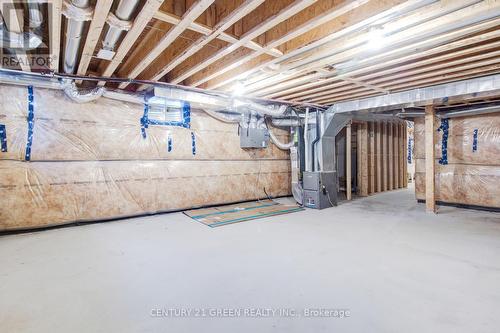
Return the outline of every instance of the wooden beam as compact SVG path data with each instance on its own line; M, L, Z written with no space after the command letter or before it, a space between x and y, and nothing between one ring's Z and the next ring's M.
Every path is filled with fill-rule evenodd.
M242 46L251 49L255 51L261 51L269 55L276 57L283 55L283 53L277 49L268 49L263 47L259 44L253 41L249 41L245 43ZM154 16L155 19L174 25L178 25L181 19L175 15L161 11L158 11ZM202 24L196 22L192 22L189 26L188 29L201 34L205 35L209 35L213 33L213 29L209 27ZM228 43L235 44L240 40L238 38L232 35L225 32L221 32L216 38Z
M295 0L293 3L285 8L276 15L272 16L243 35L238 42L227 47L206 58L204 62L195 65L185 72L169 81L175 84L181 82L187 78L207 67L218 60L228 55L236 50L247 42L257 37L270 29L280 23L316 2L318 0Z
M128 31L120 45L112 61L107 66L101 76L107 77L111 77L114 72L128 53L141 33L157 11L163 2L163 0L147 0L142 9L135 19L132 28ZM102 86L106 83L101 80L98 84Z
M141 73L168 47L180 36L182 32L212 4L216 0L197 0L188 10L183 16L179 24L172 27L165 35L162 39L136 66L128 75L128 78L133 79L137 77ZM125 88L129 83L123 83L118 86L121 89ZM212 35L210 41L215 37Z
M388 189L393 191L394 187L394 161L393 163L394 158L394 154L393 137L394 133L393 128L394 130L394 125L392 122L388 124Z
M315 16L308 21L289 31L284 35L267 44L264 49L250 54L241 58L229 65L218 69L213 73L198 80L189 85L198 86L215 78L239 67L255 59L264 54L265 50L276 48L288 42L341 16L367 3L370 0L356 0L344 3L340 6L335 6L328 11L318 16Z
M387 122L383 122L382 127L382 165L383 169L382 173L383 179L383 191L387 191L388 189L388 164L387 139Z
M369 158L370 158L369 165L369 193L372 194L376 192L375 185L375 131L375 123L373 122L369 122L369 133L368 131L369 139L368 137L369 143L369 153L370 151Z
M61 37L61 18L62 0L52 0L51 5L47 7L49 8L48 14L49 20L49 39L50 65L50 69L55 72L59 72L60 51Z
M357 167L361 169L361 175L360 194L362 196L367 196L368 194L369 183L368 176L368 126L367 122L360 123L361 129L360 137L361 141L360 144L362 144L358 148L361 152L361 158Z
M382 135L382 129L381 122L376 122L376 176L377 192L382 192L382 141L381 143Z
M404 163L406 163L405 153L404 134L404 128L403 124L399 124L399 145L400 149L399 158L399 187L402 188L404 187Z
M418 24L424 22L429 16L429 12L412 14L413 20L406 15L403 20L395 20L384 25L385 31L397 31L385 38L386 49L398 51L400 49L414 49L414 44L420 41L429 42L433 37L448 33L451 27L457 27L470 25L479 21L479 17L493 17L496 12L500 12L500 3L489 3L472 0L461 2L447 0L433 5L435 9L432 13L443 15L433 19L432 23ZM348 50L332 55L332 45L326 45L319 48L308 57L303 57L295 61L290 69L294 71L293 76L299 77L315 69L345 62L357 56L359 57L366 53L366 41L369 35L365 33L355 37L344 37L342 41L336 41L335 49L341 47ZM275 75L264 80L260 79L254 83L248 84L248 92L252 92L256 96L266 96L271 92L280 91L280 83L289 79ZM464 4L470 4L465 8ZM307 82L310 78L304 78Z
M399 184L399 152L400 148L399 143L399 129L400 127L398 123L395 123L394 126L393 140L394 152L394 163L393 161L394 167L394 188L397 189L400 187Z
M477 53L484 53L499 46L500 42L496 42L485 44L483 43L495 38L500 37L500 30L494 31L469 37L439 46L425 49L419 52L413 52L404 56L392 57L388 54L382 53L387 56L381 61L380 55L372 57L365 58L360 61L361 68L345 70L347 72L328 78L321 79L321 83L314 79L304 85L290 88L269 96L270 97L277 97L288 99L300 100L299 97L304 96L310 98L328 94L328 90L332 89L339 86L346 85L341 80L343 76L356 76L360 79L365 81L385 75L403 72L410 69L424 66L449 60L453 58L464 59L466 56ZM472 29L465 29L465 32Z
M351 175L351 142L352 138L351 131L351 124L348 124L346 128L346 196L347 200L352 200L352 193L351 182L352 184Z
M23 33L23 27L24 23L23 16L23 12L21 8L16 8L15 4L18 4L18 2L11 0L2 0L0 6L0 10L2 15L4 19L4 23L8 31L8 32L19 33ZM18 61L22 71L29 72L32 70L29 64L29 59L24 51L19 50L14 52Z
M150 78L146 78L144 79L159 80L177 66L200 50L211 41L225 31L242 18L247 15L265 1L263 0L247 0L219 22L217 23L212 32L208 35L203 35L180 54L176 58L172 59L155 74ZM127 85L125 83L122 88Z
M361 172L361 123L357 123L356 126L356 150L357 154L356 159L356 175L357 179L356 184L356 192L359 196L361 192L361 185L362 181Z
M426 207L426 211L436 213L435 196L435 110L434 106L430 105L425 107L425 187Z
M90 24L85 43L82 53L81 59L77 71L77 75L86 75L88 67L93 56L96 46L106 22L110 9L113 3L113 0L97 0L94 10L94 15Z
M385 17L393 16L407 11L413 9L414 3L410 4L410 1L406 1L402 4L398 4L399 1L381 3L377 2L371 2L364 6L364 11L356 11L343 20L333 20L329 23L325 33L321 31L326 24L319 28L317 34L324 37L318 38L312 35L306 43L297 44L296 48L284 55L275 59L259 61L255 64L250 63L246 66L243 66L245 61L238 60L239 67L231 72L221 73L217 79L213 77L211 82L209 82L206 88L213 89L219 89L230 84L235 81L244 79L264 69L306 52L312 51L318 47L340 37L367 27Z
M408 159L407 161L408 155L408 148L407 150L408 144L408 129L406 121L403 125L403 129L404 141L403 139L404 147L404 152L403 170L404 177L403 180L403 187L407 189L408 183L408 170L407 172L408 164Z

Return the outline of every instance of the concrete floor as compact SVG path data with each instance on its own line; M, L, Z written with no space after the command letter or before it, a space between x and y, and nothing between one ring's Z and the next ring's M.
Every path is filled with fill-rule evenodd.
M500 215L445 207L437 215L425 214L423 205L415 203L411 190L399 190L349 202L332 209L320 211L308 210L297 213L235 224L212 229L194 221L179 213L4 237L0 238L0 331L5 332L268 332L498 332L500 325ZM325 317L303 317L309 308L348 309L351 316L345 318ZM205 309L206 317L167 317L169 309ZM269 315L262 309L279 309L287 308L288 316ZM234 317L224 317L215 309L233 309L242 313L225 313Z

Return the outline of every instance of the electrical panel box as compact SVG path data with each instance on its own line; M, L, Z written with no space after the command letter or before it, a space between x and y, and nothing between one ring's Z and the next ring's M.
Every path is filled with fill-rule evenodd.
M240 148L266 148L268 145L270 137L267 129L255 128L242 128L240 131Z
M327 208L337 204L337 196L335 172L303 172L303 182L304 196L303 205L308 208L321 209Z

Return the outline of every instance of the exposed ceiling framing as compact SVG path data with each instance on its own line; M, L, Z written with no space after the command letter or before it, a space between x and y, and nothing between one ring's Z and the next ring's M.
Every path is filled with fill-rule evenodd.
M144 0L138 8L131 27L122 37L111 61L97 58L109 14L119 0L95 0L92 20L87 24L80 52L77 74L170 82L195 87L231 91L236 84L245 86L246 93L252 96L329 105L339 102L487 75L500 73L500 0L267 0ZM46 40L53 59L50 69L57 72L60 68L65 24L61 12L62 0L50 0L51 5L47 11L48 33ZM10 31L23 32L22 17L8 21ZM118 88L142 91L146 86L123 82ZM383 35L378 44L374 45L374 31ZM34 70L24 63L21 70L27 71ZM16 52L17 57L26 56L21 52Z

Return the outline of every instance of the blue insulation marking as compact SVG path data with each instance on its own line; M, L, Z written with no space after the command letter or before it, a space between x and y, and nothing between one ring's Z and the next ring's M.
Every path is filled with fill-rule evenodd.
M196 155L196 140L195 135L192 131L191 133L192 143L192 154L195 155Z
M30 161L31 157L31 149L33 140L34 118L34 101L33 88L32 86L28 86L28 115L27 119L28 125L28 129L27 142L25 154L25 159L26 161Z
M473 140L472 151L475 152L477 151L478 137L478 129L474 129L473 134Z
M413 140L414 139L410 138L408 140L408 164L411 164L412 162L412 144Z
M188 102L184 102L183 109L182 107L183 113L183 122L182 126L186 128L190 128L190 105Z
M168 134L167 143L167 151L170 152L172 151L173 143L173 142L172 138L170 134Z
M6 128L4 124L0 124L0 138L1 152L7 152L7 137Z
M144 139L148 136L146 134L146 130L148 127L149 123L148 118L149 106L146 102L144 105L144 112L143 116L140 120L141 128L141 132L142 136Z
M449 119L442 119L441 121L441 125L438 129L438 131L442 131L443 132L442 137L442 155L440 159L439 160L439 164L443 165L447 165L448 164L447 151L448 133L449 127Z

